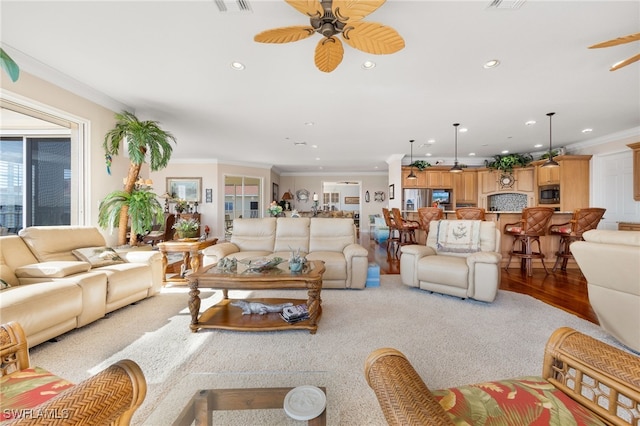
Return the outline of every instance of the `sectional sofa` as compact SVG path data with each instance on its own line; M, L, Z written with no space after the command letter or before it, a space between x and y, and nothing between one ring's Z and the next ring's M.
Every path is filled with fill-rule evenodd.
M323 276L323 288L342 288L361 289L365 287L368 268L368 250L357 243L357 233L353 220L349 218L280 218L235 219L233 223L233 231L230 241L216 244L203 250L203 265L213 264L226 257L241 259L256 257L281 257L288 260L291 252L299 249L306 254L308 260L324 260L326 270Z
M115 251L107 247L104 238L96 227L53 226L49 227L29 227L21 230L19 234L0 237L0 276L3 288L0 292L0 323L17 322L23 327L30 347L41 343L73 329L78 328L103 317L110 312L158 293L162 285L162 256L158 251L144 250Z

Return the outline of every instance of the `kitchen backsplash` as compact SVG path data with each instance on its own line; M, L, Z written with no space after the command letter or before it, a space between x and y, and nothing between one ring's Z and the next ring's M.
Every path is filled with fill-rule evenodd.
M502 193L489 196L488 199L488 210L493 211L520 211L527 207L527 202L528 198L526 194L512 193Z

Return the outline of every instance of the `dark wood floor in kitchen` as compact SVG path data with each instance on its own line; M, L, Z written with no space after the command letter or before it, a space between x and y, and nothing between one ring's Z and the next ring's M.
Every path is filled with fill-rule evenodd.
M515 267L507 270L502 269L501 284L500 289L529 295L550 305L564 310L589 321L598 324L597 318L588 301L587 286L586 280L579 269L570 269L562 271L551 272L554 258L545 262L550 273L546 274L542 267L534 265L533 276L529 277L518 269L515 261L511 264ZM379 245L373 239L369 239L369 234L362 232L360 236L360 242L369 252L369 260L380 265L380 274L400 274L400 262L396 259L389 259L386 250L386 245Z

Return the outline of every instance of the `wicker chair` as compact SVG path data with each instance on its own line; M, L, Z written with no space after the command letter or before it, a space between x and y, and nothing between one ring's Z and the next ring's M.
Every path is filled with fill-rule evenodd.
M559 247L556 253L556 260L552 271L556 271L557 267L561 264L561 270L565 271L569 259L573 258L570 248L570 244L574 242L583 240L583 233L592 229L596 229L606 210L603 208L585 208L581 209L576 209L570 222L560 224L550 225L549 232L550 235L560 236Z
M532 207L523 209L521 222L506 224L504 228L504 234L513 236L513 243L505 269L509 267L513 256L521 258L521 269L526 271L528 276L532 276L532 259L540 259L544 269L548 273L544 261L544 255L540 246L540 236L546 235L549 221L551 220L554 210L548 207ZM533 250L533 242L537 243L538 251Z
M392 216L390 211L386 208L382 208L383 214L385 221L386 226L388 227L389 231L387 242L387 254L390 258L391 254L392 249L395 256L398 251L399 247L399 232L395 222Z
M455 212L457 220L485 220L485 208L469 207L463 207L461 208L457 208Z
M458 424L475 424L478 419L484 419L483 424L533 424L536 419L543 420L539 424L551 424L549 418L557 419L557 424L566 424L558 419L567 420L567 424L576 417L584 424L635 425L640 424L640 363L635 356L567 327L562 327L554 332L546 344L541 377L525 377L433 391L428 388L406 357L396 349L388 348L379 349L371 353L366 360L364 370L365 378L375 394L388 424L408 426L415 425L438 426Z
M0 387L2 407L2 414L8 422L2 425L26 425L61 424L114 425L121 426L129 424L134 413L144 400L147 388L144 376L138 365L130 360L122 360L113 364L104 370L76 385L52 374L45 369L30 366L26 337L21 326L15 322L0 325L0 356L2 363L0 370Z
M429 225L432 220L440 220L443 218L443 214L444 210L437 207L422 207L418 209L418 216L420 227L425 233L425 240L427 239L429 231L430 225Z

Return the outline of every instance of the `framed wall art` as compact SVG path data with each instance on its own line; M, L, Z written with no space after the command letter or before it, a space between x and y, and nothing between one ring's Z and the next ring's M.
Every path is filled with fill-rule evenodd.
M359 204L359 197L345 197L345 204Z
M202 178L196 177L185 178L169 177L166 180L167 191L173 199L180 199L189 202L201 202L201 190Z
M279 185L276 183L272 183L272 201L274 201L278 202L279 200Z
M395 198L395 186L396 185L392 184L390 185L389 186L389 199L392 200Z

